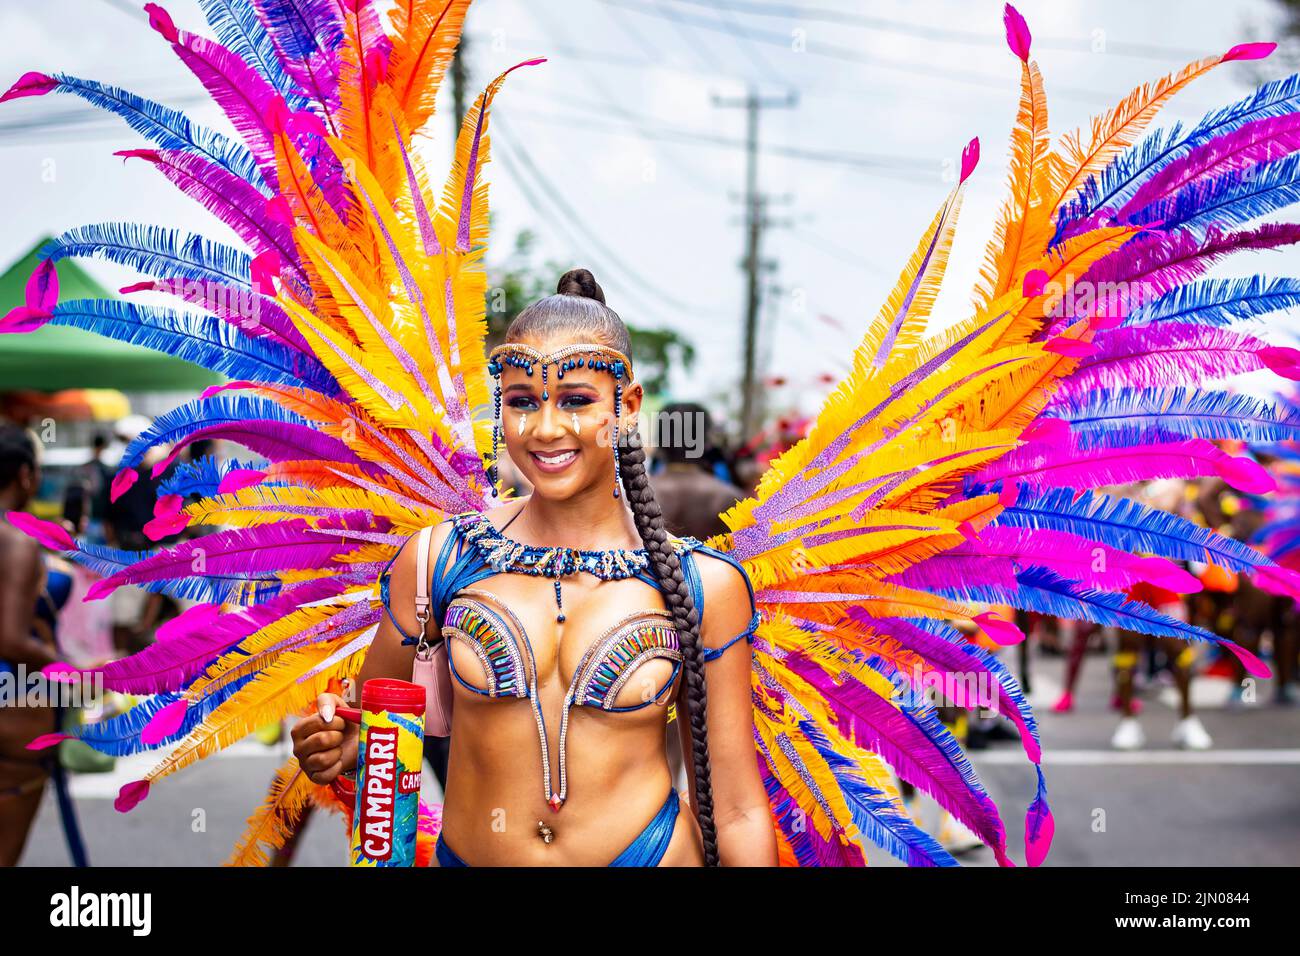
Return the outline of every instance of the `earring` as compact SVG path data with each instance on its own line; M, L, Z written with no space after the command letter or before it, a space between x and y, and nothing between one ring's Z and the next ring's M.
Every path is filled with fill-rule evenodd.
M620 497L621 473L621 468L619 448L619 421L621 417L622 401L622 385L620 381L616 383L615 398L615 416L613 428L613 448L615 473L613 495L616 499Z
M499 496L497 487L499 478L498 455L499 441L502 433L501 410L501 389L499 379L494 388L494 402L492 440L492 463L488 470L488 476L491 486L491 493L493 497Z
M524 432L527 414L525 413L521 413L519 418L518 433L520 436Z
M580 421L576 412L572 412L572 422L575 434L576 435L581 435L581 430Z

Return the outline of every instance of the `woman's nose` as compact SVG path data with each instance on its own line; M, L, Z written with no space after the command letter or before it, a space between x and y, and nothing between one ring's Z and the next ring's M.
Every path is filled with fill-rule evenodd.
M542 403L538 413L539 417L535 434L539 441L549 441L563 437L564 431L561 414L553 402L546 401Z

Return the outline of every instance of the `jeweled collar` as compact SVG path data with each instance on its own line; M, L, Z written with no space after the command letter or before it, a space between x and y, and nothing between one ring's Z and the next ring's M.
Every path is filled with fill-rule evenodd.
M512 571L557 578L582 572L589 573L603 580L617 580L635 576L649 568L649 558L645 549L586 550L564 547L544 547L528 545L508 538L482 512L466 512L453 517L453 522L466 541L476 548L490 567L499 572ZM700 545L700 541L692 537L679 538L669 535L669 541L679 555L692 550Z

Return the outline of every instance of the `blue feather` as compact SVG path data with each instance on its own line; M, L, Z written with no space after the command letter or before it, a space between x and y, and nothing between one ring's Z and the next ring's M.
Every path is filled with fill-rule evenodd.
M73 93L95 106L119 115L135 130L149 140L164 148L200 153L238 177L265 191L266 185L251 154L245 147L231 139L194 123L182 113L119 88L62 74L51 77L59 83L55 91Z
M233 470L258 469L261 465L241 462L235 459L218 459L213 456L204 456L190 462L178 462L167 477L160 482L158 494L198 495L202 497L215 496L222 480Z
M850 810L853 822L862 835L895 857L911 866L958 866L957 861L931 836L919 828L897 800L865 782L855 761L837 752L815 722L806 719L799 722L799 729L827 763Z
M302 90L285 71L278 57L273 43L257 16L256 9L245 0L198 0L219 42L260 73L270 85L283 95L291 112L307 108L309 100Z
M1145 552L1172 559L1214 563L1229 570L1240 571L1274 564L1271 560L1243 543L1197 525L1183 517L1146 506L1131 500L1088 491L1079 496L1073 489L1055 489L1038 494L1022 486L1016 503L1004 509L993 522L996 526L1049 529L1063 531L1134 553Z
M1054 399L1047 411L1048 415L1068 421L1081 449L1127 447L1166 441L1172 436L1251 441L1300 439L1300 412L1268 405L1248 395L1180 388L1153 388L1147 389L1095 390L1063 399Z
M135 462L148 449L157 444L171 444L202 428L257 419L265 419L299 425L309 424L302 417L265 397L220 393L207 398L191 401L157 417L149 427L128 444L122 455L123 463Z
M75 735L99 752L120 756L144 752L176 742L193 730L257 675L249 674L236 679L219 690L205 695L187 708L180 727L173 735L153 745L145 745L139 735L152 718L166 706L179 700L182 696L178 691L156 695L142 701L123 713L98 723L86 725Z
M53 311L52 324L75 327L120 341L162 352L237 379L302 386L329 394L336 393L338 389L329 372L313 357L304 355L271 339L249 337L231 323L206 315L138 305L111 299L82 299L58 304Z
M183 234L178 230L159 226L122 222L106 222L73 228L49 241L41 250L41 257L56 261L69 257L98 257L129 267L159 279L193 279L250 289L251 259L248 254L233 247L210 241L196 234Z
M1132 310L1125 320L1124 326L1142 326L1164 321L1194 322L1199 324L1221 326L1300 306L1300 279L1288 277L1272 279L1257 275L1245 278L1213 279L1180 286Z
M1183 227L1202 230L1210 226L1239 226L1300 201L1300 154L1294 154L1273 162L1259 164L1238 170L1232 170L1210 179L1198 179L1188 184L1173 195L1152 203L1129 215L1127 220L1130 224L1145 225L1158 223L1163 231Z
M1249 122L1293 112L1300 108L1300 73L1265 84L1238 102L1208 113L1183 137L1181 124L1153 132L1141 142L1120 153L1107 167L1089 178L1075 199L1062 206L1057 218L1057 231L1052 243L1058 243L1070 225L1107 207L1117 207L1129 198L1152 176L1171 162L1218 136L1232 132Z
M78 539L78 551L70 555L78 563L102 577L108 577L150 556L154 552L148 551L128 551L88 542L83 539Z

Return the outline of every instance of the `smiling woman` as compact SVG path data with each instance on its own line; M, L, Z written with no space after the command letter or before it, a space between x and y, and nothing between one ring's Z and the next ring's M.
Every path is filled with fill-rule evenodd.
M636 422L643 390L633 379L626 328L586 269L562 276L556 293L523 310L488 360L495 380L494 460L502 443L535 490L525 502L457 516L435 529L427 588L456 686L455 727L437 859L442 866L477 865L533 863L617 865L775 864L778 854L754 754L749 662L737 653L705 672L704 664L753 632L758 620L752 589L737 562L693 539L670 539L648 483ZM405 598L421 568L418 541L399 552L386 579L389 612L367 656L360 679L408 676L420 626ZM329 782L349 762L355 735L334 739L319 716L300 724L296 754L317 783ZM668 708L681 695L690 724L681 721L684 751L692 754L691 779L696 824L677 827L678 796L672 788L665 743ZM536 819L536 828L503 827L483 807L503 808L506 820ZM520 759L534 733L541 766ZM327 697L322 714L338 703Z

